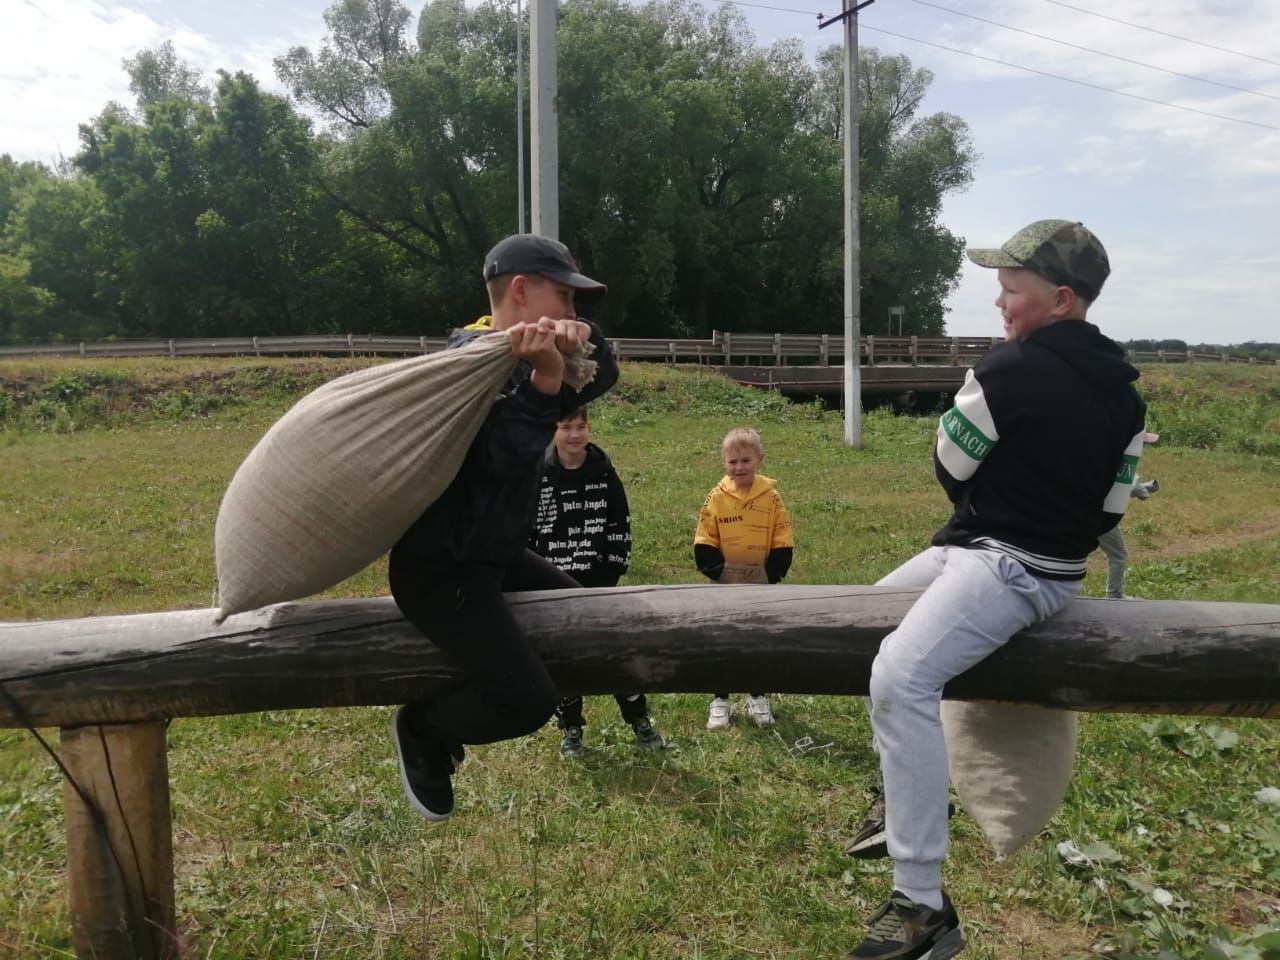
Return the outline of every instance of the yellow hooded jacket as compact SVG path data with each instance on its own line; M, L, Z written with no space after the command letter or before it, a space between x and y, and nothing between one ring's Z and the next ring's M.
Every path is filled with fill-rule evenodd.
M762 567L769 552L775 548L794 547L792 526L788 511L776 489L777 480L757 474L749 492L744 495L739 493L733 480L727 475L710 491L701 508L694 543L712 546L720 550L727 566Z

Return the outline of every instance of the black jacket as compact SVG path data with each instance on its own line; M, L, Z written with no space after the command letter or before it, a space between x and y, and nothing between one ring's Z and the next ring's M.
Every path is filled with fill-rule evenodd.
M631 545L629 508L623 485L607 455L593 443L585 445L586 459L578 469L567 469L561 464L554 443L547 448L535 523L528 547L587 587L614 586L627 570Z
M497 396L457 475L442 495L416 520L391 550L391 563L443 569L459 564L505 566L518 557L527 545L536 514L539 489L546 449L553 437L557 420L603 394L617 382L618 368L604 336L593 323L591 341L597 346L591 358L599 364L595 377L580 393L565 385L558 395L543 395L530 382L531 364L520 362ZM459 348L487 331L462 328L451 333L445 349Z
M1142 446L1146 407L1133 386L1139 372L1125 361L1122 349L1086 321L1066 320L1039 329L1022 341L1004 343L987 353L968 375L952 409L941 417L934 457L937 476L955 506L951 520L934 536L933 544L983 547L1010 554L1037 576L1068 580L1084 578L1086 556L1096 548L1098 535L1113 527L1126 509Z

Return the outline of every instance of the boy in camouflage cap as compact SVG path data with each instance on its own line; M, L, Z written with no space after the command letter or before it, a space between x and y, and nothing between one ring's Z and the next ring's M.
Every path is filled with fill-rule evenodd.
M967 375L951 409L940 418L934 457L936 475L954 507L950 521L933 537L932 545L881 580L882 585L925 589L896 630L885 638L871 669L871 719L884 782L882 803L877 801L850 849L857 857L891 856L895 862L893 894L872 917L866 937L847 958L902 958L942 960L959 952L965 944L956 911L942 889L941 868L948 844L948 765L938 709L944 684L997 650L1017 632L1054 614L1076 595L1098 536L1116 525L1127 505L1143 443L1145 407L1132 385L1139 373L1125 361L1123 350L1084 318L1110 272L1104 246L1082 223L1044 219L1025 227L999 248L967 250L973 263L996 269L1001 292L997 299L1007 342L991 350Z

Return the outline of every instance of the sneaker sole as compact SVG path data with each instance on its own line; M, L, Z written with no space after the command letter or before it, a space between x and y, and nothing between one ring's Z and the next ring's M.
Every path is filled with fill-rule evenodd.
M727 718L722 721L716 720L708 720L706 727L706 729L711 730L727 729L730 725L730 720Z
M845 847L845 853L853 858L862 859L882 859L888 857L886 832L882 831L869 837L852 842Z
M452 815L452 811L441 813L431 810L419 801L411 786L405 769L397 722L403 706L393 714L391 725L393 739L396 745L396 753L402 788L411 807L425 819L431 822L441 822L447 819Z
M867 837L850 841L844 848L845 854L853 858L869 860L887 858L889 855L887 849L887 831L883 829ZM953 803L948 803L947 814L949 820L956 814L956 808Z
M964 948L966 944L963 934L962 927L958 926L938 940L929 951L921 956L918 960L946 960L959 954Z

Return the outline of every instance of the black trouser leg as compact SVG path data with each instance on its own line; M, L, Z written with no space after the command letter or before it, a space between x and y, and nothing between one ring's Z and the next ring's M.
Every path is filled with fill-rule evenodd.
M447 744L478 744L510 739L535 731L547 721L557 703L557 691L545 667L512 615L501 593L508 591L577 587L577 582L541 558L527 551L509 567L463 565L444 570L432 570L397 564L393 555L390 573L391 590L400 610L427 638L464 669L465 677L459 684L433 698L408 704L410 730Z
M558 726L562 729L573 726L581 727L585 725L585 721L583 713L583 698L579 696L565 698L560 700L555 710Z
M630 695L614 695L623 720L630 724L649 715L646 696L642 693Z

